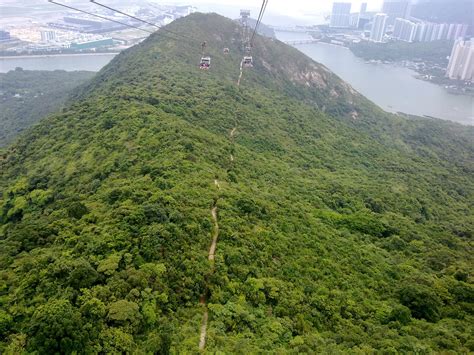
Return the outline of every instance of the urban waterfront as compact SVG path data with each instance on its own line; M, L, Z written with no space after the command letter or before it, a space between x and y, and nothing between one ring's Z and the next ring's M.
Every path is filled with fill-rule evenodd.
M294 46L299 50L318 62L326 66L362 94L385 110L391 112L402 112L422 116L429 116L453 121L464 124L474 125L474 99L466 95L456 95L448 93L444 88L435 84L414 78L417 73L409 69L389 64L370 64L357 57L348 49L344 47L321 43ZM277 32L277 38L281 40L296 40L311 38L303 33Z

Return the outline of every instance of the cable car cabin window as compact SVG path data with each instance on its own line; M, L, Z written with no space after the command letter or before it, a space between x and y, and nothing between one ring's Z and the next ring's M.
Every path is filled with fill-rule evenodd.
M253 67L253 58L251 56L248 56L244 57L243 61L243 65L246 67Z
M202 69L209 69L210 65L211 59L210 57L203 57L201 58L200 67Z

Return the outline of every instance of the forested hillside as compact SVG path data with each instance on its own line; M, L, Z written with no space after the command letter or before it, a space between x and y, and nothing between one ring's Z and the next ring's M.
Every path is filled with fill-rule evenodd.
M8 144L21 132L35 123L40 119L54 112L58 111L65 102L72 90L92 77L94 73L82 71L73 72L59 71L29 71L18 68L16 70L5 73L0 73L0 147Z
M357 56L369 60L376 60L400 62L403 61L421 61L446 68L447 67L453 46L453 41L444 41L422 42L409 43L401 41L397 41L385 43L373 43L365 42L355 43L350 46L351 51Z
M238 24L217 15L194 14L169 24L167 30L198 39L194 42L159 31L140 44L120 54L89 83L75 91L71 103L62 111L42 121L0 156L0 353L198 353L200 348L209 353L465 353L474 351L472 213L474 197L473 128L427 119L409 120L383 112L320 64L278 41L257 36L254 48L254 69L245 68L238 87L242 42ZM203 40L212 59L210 71L198 70Z

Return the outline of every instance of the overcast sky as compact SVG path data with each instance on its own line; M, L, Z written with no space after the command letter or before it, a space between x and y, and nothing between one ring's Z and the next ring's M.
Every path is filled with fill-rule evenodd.
M311 14L331 11L333 0L269 0L267 11L277 14L291 16L301 17L307 14ZM220 7L227 5L243 8L249 7L252 8L257 8L261 5L261 0L239 0L241 1L231 0L212 1L206 0L181 0L175 2L184 3L190 3L207 7L214 3L213 5ZM368 11L376 11L380 10L383 0L370 0L364 1L359 0L355 1L352 1L352 12L359 12L361 2L368 2Z
M277 25L320 24L326 22L323 15L327 15L331 12L333 0L269 0L267 9L263 22L268 24ZM263 0L144 0L140 1L110 0L102 0L104 3L112 5L116 4L121 8L127 5L133 5L139 3L146 4L147 1L163 5L168 4L191 5L196 6L200 12L216 12L221 14L230 18L238 18L240 9L245 8L251 10L251 17L256 18ZM352 12L359 12L361 2L368 2L368 11L380 11L383 0L338 0L343 1L352 2ZM59 0L72 6L84 7L90 7L91 3L87 0ZM30 2L27 0L0 0L0 5L20 5ZM46 0L29 0L35 3L48 4Z
M269 13L294 17L304 17L309 14L326 13L331 11L333 0L269 0L267 11ZM261 0L223 0L219 1L207 0L170 0L166 1L154 0L147 0L162 3L164 2L169 3L192 4L200 8L208 9L208 10L213 8L221 9L227 5L233 7L254 9L255 12L257 8L259 8L262 2ZM378 11L381 9L383 0L369 0L365 1L359 0L352 1L342 0L338 1L343 1L352 2L352 12L359 12L361 2L367 2L368 6L368 11ZM215 12L220 12L219 10Z

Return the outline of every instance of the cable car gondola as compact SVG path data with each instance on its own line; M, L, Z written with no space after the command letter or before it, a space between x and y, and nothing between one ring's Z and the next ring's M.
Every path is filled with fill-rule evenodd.
M200 69L207 70L210 68L211 59L209 56L205 56L205 49L207 45L207 42L205 41L201 43L201 45L202 55L200 63Z
M207 70L210 68L211 58L207 56L208 57L202 57L201 60L200 65L200 69Z
M253 67L253 60L252 56L246 56L244 57L242 62L244 67Z

